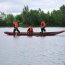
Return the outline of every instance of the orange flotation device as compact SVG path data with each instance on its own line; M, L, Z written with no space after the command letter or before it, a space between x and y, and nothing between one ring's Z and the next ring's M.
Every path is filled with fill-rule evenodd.
M19 24L18 26L18 22L14 21L13 24L14 27L18 28Z
M29 32L33 32L33 30L32 26L29 26Z
M45 21L42 21L41 23L41 27L45 27L46 25Z

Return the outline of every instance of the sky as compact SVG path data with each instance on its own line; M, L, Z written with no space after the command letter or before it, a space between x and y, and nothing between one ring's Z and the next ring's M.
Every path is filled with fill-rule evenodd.
M45 12L45 13L49 11L50 12L54 10L58 10L62 5L65 5L65 0L0 0L0 11L6 13L10 14L8 13L10 13L15 15L21 13L25 5L26 7L28 4L29 9L31 9L36 10L34 9L38 10L38 8L39 8Z

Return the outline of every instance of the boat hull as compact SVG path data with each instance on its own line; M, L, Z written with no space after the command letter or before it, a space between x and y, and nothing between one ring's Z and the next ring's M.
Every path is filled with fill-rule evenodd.
M65 31L58 31L56 32L46 32L40 33L42 32L36 32L30 33L24 32L16 33L17 36L51 36L59 34ZM4 32L5 34L10 35L14 35L14 33L12 32Z

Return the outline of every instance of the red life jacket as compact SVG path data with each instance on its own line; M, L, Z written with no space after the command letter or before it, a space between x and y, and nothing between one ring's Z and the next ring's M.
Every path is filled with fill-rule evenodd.
M31 25L29 28L29 32L33 32L33 29Z
M18 28L19 24L18 26L18 22L14 21L13 24L14 27Z
M43 20L41 23L41 27L45 27L46 25L46 24Z

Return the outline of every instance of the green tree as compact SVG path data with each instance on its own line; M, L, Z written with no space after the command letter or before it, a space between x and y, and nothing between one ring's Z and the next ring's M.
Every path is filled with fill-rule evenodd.
M28 6L25 6L23 10L22 16L23 20L23 25L28 25L29 23L29 10Z
M62 26L65 26L65 5L62 5L60 8L61 14L62 24L61 22Z
M7 24L7 26L12 26L12 23L14 19L14 16L12 14L8 14L5 20Z

